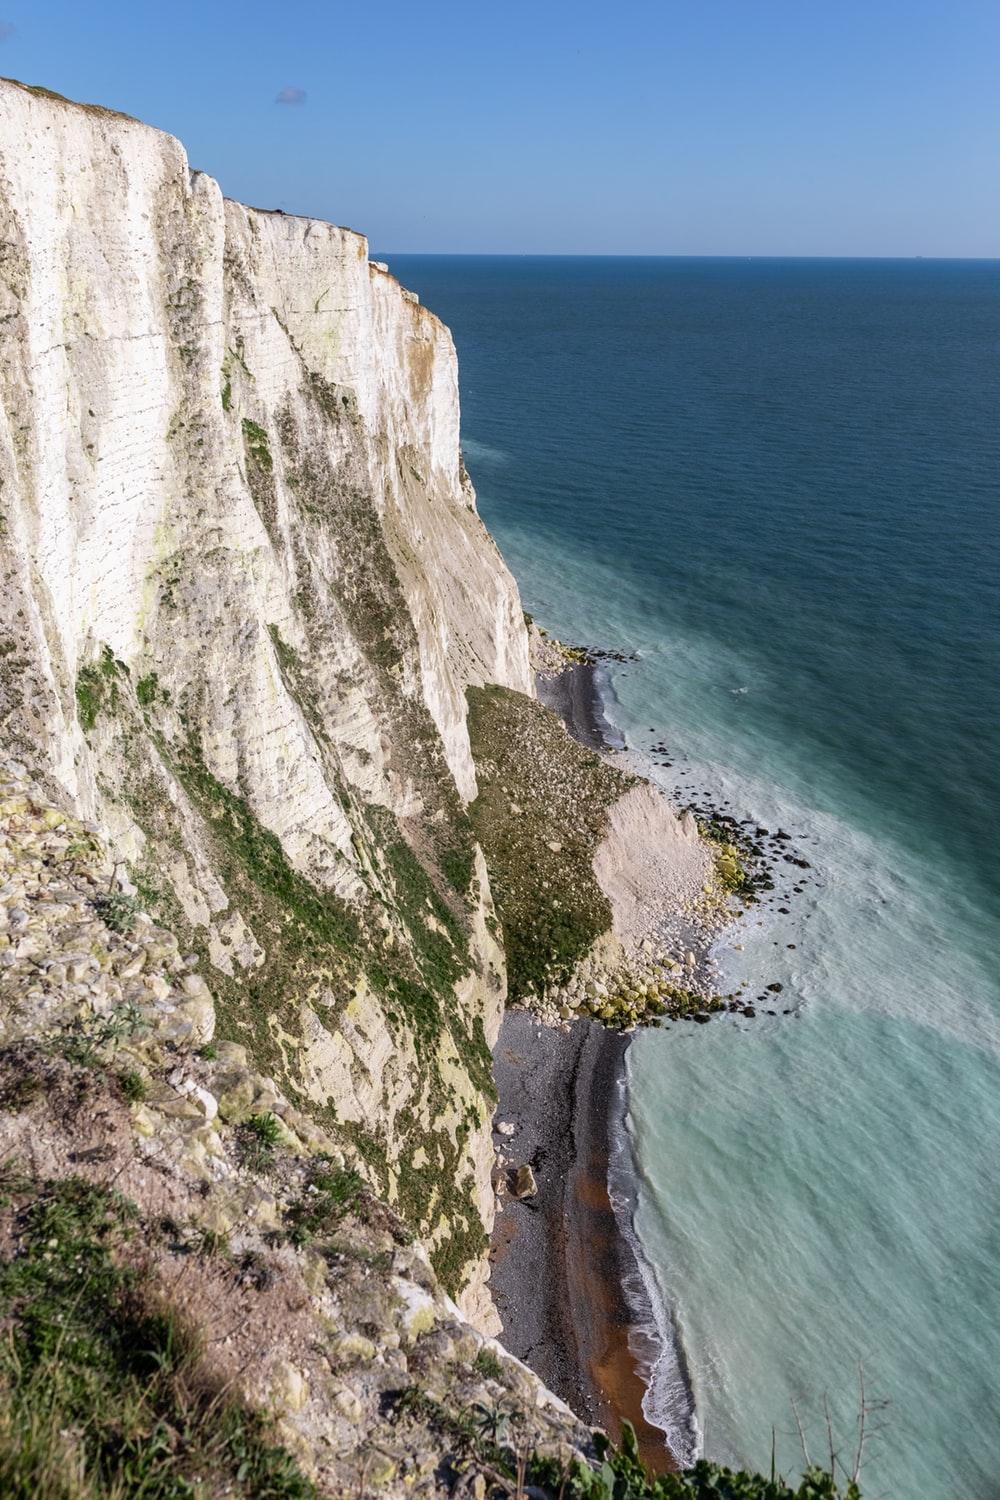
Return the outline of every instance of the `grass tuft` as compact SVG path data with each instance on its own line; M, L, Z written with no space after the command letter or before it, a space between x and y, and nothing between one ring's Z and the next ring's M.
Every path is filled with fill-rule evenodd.
M332 1231L343 1218L359 1209L364 1200L365 1186L360 1176L354 1171L320 1163L311 1171L304 1193L288 1210L286 1218L290 1238L295 1245L304 1245Z
M14 1182L5 1195L12 1247L0 1263L0 1313L5 1331L0 1341L0 1493L13 1500L118 1500L141 1495L144 1500L194 1500L218 1494L279 1500L314 1500L315 1491L286 1450L274 1442L267 1420L227 1395L207 1370L199 1343L169 1305L157 1299L133 1262L139 1226L137 1210L120 1195L77 1178L37 1183Z
M140 1073L133 1069L127 1069L119 1072L116 1076L118 1085L125 1099L132 1103L142 1102L146 1099L148 1092L146 1083Z
M282 1137L282 1129L280 1121L274 1114L267 1112L251 1116L239 1126L237 1134L239 1156L242 1164L251 1170L263 1171L272 1163L275 1149Z

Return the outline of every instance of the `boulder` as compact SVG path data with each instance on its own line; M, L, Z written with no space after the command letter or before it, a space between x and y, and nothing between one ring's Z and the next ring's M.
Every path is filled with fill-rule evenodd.
M537 1186L531 1165L525 1164L516 1169L513 1191L515 1197L523 1200L537 1195Z

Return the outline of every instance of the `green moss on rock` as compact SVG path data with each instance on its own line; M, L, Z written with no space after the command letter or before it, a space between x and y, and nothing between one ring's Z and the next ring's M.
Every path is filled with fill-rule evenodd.
M273 469L273 461L266 432L260 425L245 417L242 422L245 447L249 458L256 467L268 473ZM222 398L225 407L225 391Z
M117 661L109 647L104 645L97 661L85 664L78 672L75 687L77 711L81 726L88 733L93 729L102 710L114 710L118 704L119 695L118 678L127 678L128 670L124 663Z

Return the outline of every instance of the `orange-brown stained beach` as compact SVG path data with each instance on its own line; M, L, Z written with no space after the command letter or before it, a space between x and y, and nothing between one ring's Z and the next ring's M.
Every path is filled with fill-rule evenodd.
M608 1191L608 1131L626 1045L625 1039L590 1022L579 1022L566 1032L542 1029L528 1013L512 1011L506 1017L494 1058L500 1101L498 1118L516 1126L513 1136L496 1136L509 1170L527 1160L534 1166L538 1196L520 1203L505 1196L494 1236L492 1289L504 1326L503 1341L586 1421L618 1438L625 1418L634 1426L644 1460L655 1472L675 1468L663 1432L647 1423L641 1407L645 1388L629 1345L630 1310L623 1291L623 1279L632 1267L632 1250L619 1232Z
M572 1308L586 1308L589 1339L585 1354L589 1375L604 1415L602 1425L616 1441L620 1438L623 1420L633 1424L643 1460L654 1473L677 1468L666 1444L663 1432L648 1422L641 1407L646 1388L629 1345L630 1313L620 1289L620 1259L624 1249L607 1187L608 1155L597 1151L575 1169L572 1189L580 1209L580 1224L588 1223L590 1232L579 1236L579 1252L567 1261L567 1295ZM583 1345L587 1336L581 1332L578 1336Z

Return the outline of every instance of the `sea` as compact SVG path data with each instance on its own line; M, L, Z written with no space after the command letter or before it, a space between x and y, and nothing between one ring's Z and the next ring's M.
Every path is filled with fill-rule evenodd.
M628 1120L640 1183L635 1221L653 1311L647 1409L685 1463L700 1454L735 1465L799 1473L805 1460L854 1469L863 1407L862 1494L902 1500L995 1500L1000 1494L1000 263L993 261L388 256L390 268L452 327L460 358L463 448L485 518L518 580L526 608L562 639L615 650L630 658L606 672L606 713L679 807L701 799L788 838L809 867L781 866L772 898L741 916L714 951L724 988L771 999L756 1014L638 1033L629 1052Z

